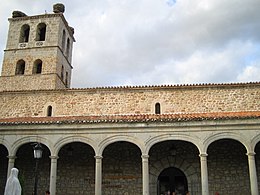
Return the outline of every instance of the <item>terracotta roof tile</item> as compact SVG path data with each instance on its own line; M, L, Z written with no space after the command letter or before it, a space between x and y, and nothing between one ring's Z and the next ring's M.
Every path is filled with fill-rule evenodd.
M69 91L86 91L91 90L89 91L96 90L115 90L142 89L165 89L190 88L201 88L220 87L244 87L253 85L253 86L257 85L258 87L260 84L260 82L249 82L245 83L209 83L189 84L185 84L165 85L155 85L135 86L105 86L89 88L76 88L56 89L48 89L42 90L44 89L36 90L24 90L18 91L6 90L2 91L2 93L9 92L17 92L15 93L21 92L25 92L38 91L36 92L43 91Z
M111 115L89 116L73 116L51 117L28 117L8 118L4 118L0 119L0 125L17 125L26 124L24 125L33 124L73 124L96 123L126 123L157 122L167 122L188 121L192 121L215 120L226 120L243 119L247 119L260 118L260 111L246 111L244 112L229 112L207 113L187 113L165 114L148 114L126 115Z

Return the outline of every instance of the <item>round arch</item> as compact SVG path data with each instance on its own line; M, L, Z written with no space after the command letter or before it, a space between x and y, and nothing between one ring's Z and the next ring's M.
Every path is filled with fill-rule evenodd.
M52 154L53 156L57 156L60 150L64 145L74 142L80 142L88 145L92 147L91 148L96 152L96 145L94 141L94 140L91 139L86 137L80 136L69 136L71 137L67 137L62 139L54 145L54 150Z
M170 157L166 156L162 158L152 164L152 168L150 170L150 182L151 190L152 194L157 194L159 190L158 185L158 179L160 175L161 172L166 169L173 167L180 170L181 171L185 174L187 181L187 186L188 190L195 194L196 194L200 192L200 183L197 181L200 181L200 174L194 165L184 159L185 158L180 157L176 158L177 157Z
M105 139L101 142L100 142L98 150L96 154L97 155L102 155L103 152L106 147L111 144L117 142L122 141L129 142L135 145L140 149L141 153L143 153L144 147L143 143L142 145L142 140L135 138L137 137L130 136L114 135L116 136L112 136Z
M209 145L218 140L225 139L230 139L235 140L239 142L245 147L248 152L252 150L250 143L250 140L246 139L239 134L240 133L228 132L220 132L222 133L217 133L213 135L210 136L206 139L205 140L202 145L203 145L202 151L206 153L207 153L207 148L208 150Z
M14 156L21 145L22 146L24 144L32 142L38 142L45 145L49 150L51 152L53 147L52 147L53 145L49 140L43 137L35 136L28 136L17 140L17 141L13 143L10 153L10 155Z
M0 144L1 144L7 149L8 153L8 154L10 157L11 145L7 140L2 137L0 137Z
M254 151L256 146L260 141L260 134L259 134L254 137L253 138L251 142L252 151Z
M200 144L199 137L192 135L194 136L192 136L188 134L164 134L162 135L156 136L152 138L146 142L146 147L144 153L147 154L148 154L152 146L160 142L167 141L172 141L176 140L189 142L195 145L199 151L200 152L201 152L202 146Z

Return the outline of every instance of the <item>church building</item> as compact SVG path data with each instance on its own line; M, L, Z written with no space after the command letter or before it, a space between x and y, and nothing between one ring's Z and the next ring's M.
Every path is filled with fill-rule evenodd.
M71 88L72 60L72 51L75 40L74 31L63 15L65 9L63 4L54 4L52 13L30 16L15 10L9 21L9 29L0 78L0 194L4 193L5 183L13 167L18 168L23 195L30 195L34 192L36 183L38 194L44 194L47 189L53 195L163 195L168 191L173 192L177 195L184 195L189 191L189 195L213 195L217 192L222 195L259 195L260 179L260 82L238 83L177 85ZM42 158L34 159L34 146L42 146Z

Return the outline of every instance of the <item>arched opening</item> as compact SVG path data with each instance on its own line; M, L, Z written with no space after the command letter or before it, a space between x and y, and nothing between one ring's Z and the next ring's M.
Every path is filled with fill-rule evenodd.
M34 158L33 149L36 143L34 142L31 142L24 144L18 149L16 154L17 158L15 160L15 167L19 169L19 173L18 177L21 185L23 194L32 194L34 189L33 190L34 183L35 185L36 163L36 159ZM50 156L50 152L48 148L43 144L41 144L41 145L43 149L42 157L38 161L38 172L37 170L38 180L37 190L39 195L40 194L49 188L50 180L50 170L51 162L49 156Z
M221 194L229 195L240 194L248 194L250 191L250 180L248 168L248 158L246 154L246 149L244 145L238 141L231 139L220 139L210 144L207 150L208 181L209 185L209 193L214 194L217 192Z
M187 179L184 173L179 169L175 167L170 167L163 170L158 177L158 183L157 181L158 187L157 185L158 191L157 195L163 195L166 193L164 192L170 191L171 193L174 192L177 194L186 194L186 191L188 191L188 188Z
M178 140L170 140L166 141L159 142L152 146L149 152L150 191L150 194L164 195L169 189L172 193L175 189L176 195L180 195L184 194L186 190L189 190L191 194L197 195L201 194L201 190L200 169L197 168L200 167L199 149L195 145L190 142Z
M61 148L58 154L59 158L57 168L57 179L56 194L58 195L65 194L69 195L82 194L95 194L95 157L94 159L95 154L93 148L89 145L79 142L73 142L65 145Z
M103 183L102 187L102 191L104 195L111 194L130 194L128 195L137 194L142 194L142 168L141 151L137 146L132 143L124 141L118 141L107 146L103 153L103 167L102 171L103 171L102 177L103 177L102 183Z
M155 114L161 114L161 108L160 103L156 103L155 106Z
M66 72L65 82L65 86L68 87L68 72Z
M47 109L47 116L50 116L48 117L52 116L53 112L52 114L53 111L52 106L48 106Z
M259 183L260 179L260 142L258 142L255 148L255 154L256 152L255 159L257 174L258 188L259 190L260 188L260 181Z
M20 43L28 42L29 41L30 27L28 24L26 24L21 27L19 42Z
M70 39L68 37L67 42L66 54L67 58L69 58L70 50Z
M34 64L33 70L33 74L40 74L42 71L42 61L39 59L35 61Z
M65 49L66 35L65 30L63 30L62 37L62 51L66 50Z
M25 72L25 61L23 60L19 60L16 65L16 68L15 75L23 75Z
M61 71L61 79L63 82L64 76L64 66L62 64Z
M4 190L7 178L8 161L7 155L8 157L8 152L5 146L0 144L0 166L1 164L0 169L0 194L4 194Z
M46 35L46 24L45 23L41 23L37 26L37 30L36 41L45 41Z

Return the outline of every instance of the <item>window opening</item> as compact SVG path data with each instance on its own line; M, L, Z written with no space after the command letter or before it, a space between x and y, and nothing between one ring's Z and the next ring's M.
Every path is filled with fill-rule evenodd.
M61 79L63 82L64 76L64 66L62 64L61 71Z
M67 58L69 58L70 44L70 39L68 37L67 42L66 54Z
M36 60L34 64L33 73L34 74L40 74L42 71L42 61L40 60Z
M37 30L37 34L36 41L45 41L46 35L46 24L42 23L38 25Z
M15 75L23 75L25 71L25 61L24 60L20 60L17 62Z
M62 51L64 51L65 47L66 35L65 30L63 30L62 41Z
M30 26L26 24L22 26L21 29L20 33L20 37L19 41L20 43L27 42L29 41L30 27Z
M67 88L68 86L68 72L66 72L65 85Z
M47 111L47 116L52 116L52 106L48 106Z
M160 103L156 103L155 106L155 114L161 114L161 112Z

